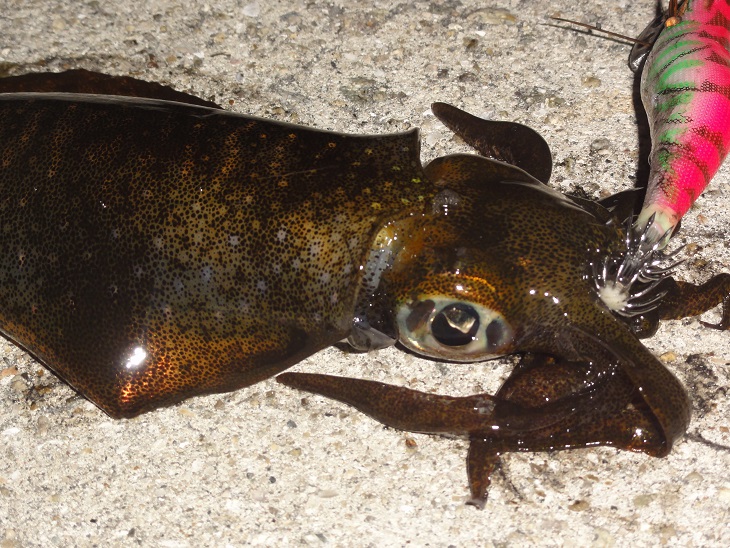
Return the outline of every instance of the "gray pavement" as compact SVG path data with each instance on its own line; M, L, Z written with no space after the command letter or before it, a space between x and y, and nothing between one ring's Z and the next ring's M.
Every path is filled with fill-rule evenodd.
M61 546L431 546L657 546L730 546L730 404L729 385L730 335L706 329L695 319L667 322L647 344L687 386L695 406L691 430L668 457L660 460L607 448L506 456L483 512L466 505L465 442L390 430L343 405L266 382L234 393L195 399L127 421L112 421L10 343L0 343L0 547ZM350 133L386 133L421 126L424 161L451 152L467 151L428 111L431 101L447 101L481 116L525 123L542 133L551 146L556 166L551 184L564 192L582 189L593 198L633 186L638 158L636 118L632 100L632 76L625 63L629 47L611 40L584 35L549 24L548 14L577 18L635 36L655 13L653 0L537 1L521 0L403 2L339 0L333 2L221 1L207 4L177 0L84 1L0 0L0 71L14 73L79 67L158 81L220 103L235 111ZM331 347L302 363L295 369L374 379L447 394L495 391L514 362L507 360L468 365L449 365L420 359L396 349L353 356ZM691 244L679 277L697 282L730 268L728 195L730 172L726 165L685 220L679 241Z

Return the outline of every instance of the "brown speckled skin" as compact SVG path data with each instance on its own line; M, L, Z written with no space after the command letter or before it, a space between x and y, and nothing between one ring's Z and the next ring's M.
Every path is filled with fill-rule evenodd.
M113 417L127 417L198 394L233 390L270 376L346 336L350 329L362 264L378 229L393 217L419 211L429 188L424 186L417 131L380 137L345 136L203 108L154 100L97 98L83 95L0 96L0 311L0 329ZM125 365L138 346L150 355L135 369Z
M461 206L451 209L448 222L441 230L430 229L419 253L409 255L410 266L397 265L384 279L384 292L392 295L396 303L430 294L452 295L454 299L464 298L500 312L516 328L514 343L502 353L521 352L545 353L572 361L594 361L597 368L611 367L618 360L621 369L644 394L644 398L652 408L667 438L667 451L674 439L684 433L690 417L690 407L686 392L679 381L639 341L625 324L607 310L593 288L593 281L587 274L590 263L621 248L624 240L620 231L604 222L610 216L605 211L598 217L564 196L503 164L495 164L487 172L482 158L473 156L453 156L436 159L426 167L426 176L433 181L448 181L448 188L465 197ZM420 276L413 276L414 269L421 272ZM479 183L479 193L472 190Z
M514 335L498 351L529 353L495 395L483 394L461 398L428 394L370 381L303 374L280 374L281 383L337 398L396 428L467 436L472 441L467 462L473 504L483 505L491 475L502 452L552 450L603 444L662 456L687 429L691 412L687 393L677 379L638 341L633 327L614 317L599 300L589 275L591 263L623 247L623 235L602 205L566 198L515 167L474 155L449 156L420 167L418 132L380 136L343 135L253 118L184 103L71 94L0 94L0 331L32 353L112 417L129 417L194 395L234 390L268 377L350 334L358 306L367 303L366 321L388 333L395 311L436 295L500 312ZM517 158L536 175L547 179L551 168L549 152L537 134L523 128L514 142L505 144L507 125L490 138L492 124L440 103L435 114L485 154ZM718 303L730 293L730 276L719 276L700 287L666 279L667 294L654 317L641 326L648 333L657 319L696 314ZM363 275L371 250L384 226L398 234L397 253L373 294L364 294ZM92 88L118 89L114 76L68 74L39 80L57 91ZM159 96L159 86L124 80L125 93ZM510 153L526 140L536 146L532 153ZM728 306L720 327L730 326Z
M321 394L348 403L387 425L404 430L465 436L471 441L467 462L472 504L482 507L500 454L511 451L544 451L606 445L663 457L689 425L691 408L687 392L677 378L639 341L630 326L610 313L598 298L590 275L590 263L624 246L621 231L604 224L610 215L598 205L583 204L570 200L511 167L472 156L454 156L437 159L425 168L427 178L461 196L458 206L449 208L448 216L407 219L406 250L384 276L380 290L392 309L439 295L477 304L500 313L514 329L514 340L501 351L529 353L497 393L458 397L436 395L371 381L298 373L283 373L276 378L285 385ZM670 290L658 312L664 318L696 314L721 302L730 289L730 275L720 275L700 288L668 279L664 285Z
M563 361L592 364L580 381L562 374L545 383L542 378L551 374L543 366L517 371L503 397L531 408L561 398L578 414L566 418L564 409L541 411L544 417L554 416L553 428L539 433L530 428L495 435L501 450L539 450L602 443L643 450L660 456L667 453L675 439L683 434L690 420L690 406L686 391L676 377L643 346L628 326L612 315L600 301L587 274L591 262L623 246L622 232L605 224L608 212L590 211L512 167L492 162L487 168L484 159L476 156L452 156L437 159L425 168L427 178L461 196L461 203L440 220L435 216L409 219L408 250L383 277L382 292L393 310L403 303L418 302L433 294L476 303L488 309L499 311L515 330L513 341L500 353L527 352L557 356ZM319 383L314 391L351 403L386 423L403 428L405 402L396 409L380 408L383 397L372 397L361 384L351 391L340 385L324 388ZM436 431L493 437L494 416L483 413L460 424L449 404L443 410L429 397L429 425L440 425ZM646 443L633 438L634 422L624 422L620 434L602 428L606 420L612 420L638 396L635 404L650 411L647 421L654 426L646 435L659 443ZM296 373L278 377L286 384L306 389L313 388ZM511 410L505 414L507 423L520 422L521 411ZM413 420L407 429L427 432L431 429ZM605 398L605 394L622 394L621 398ZM566 379L569 391L559 383Z

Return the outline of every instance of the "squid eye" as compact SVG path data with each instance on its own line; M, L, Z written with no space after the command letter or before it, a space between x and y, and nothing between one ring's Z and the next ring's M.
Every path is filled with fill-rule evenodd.
M480 325L478 313L470 306L458 303L446 307L439 312L434 318L431 325L431 331L434 338L439 342L448 346L463 346L470 343L476 335Z
M397 313L398 338L403 345L416 352L431 357L465 362L482 360L501 355L512 350L514 332L503 316L497 311L474 302L458 301L442 296L425 296L420 299L400 306Z

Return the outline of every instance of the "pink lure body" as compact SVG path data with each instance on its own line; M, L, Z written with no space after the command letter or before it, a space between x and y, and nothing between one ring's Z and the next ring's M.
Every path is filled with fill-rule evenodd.
M641 97L649 119L652 142L650 161L651 168L647 194L637 224L642 229L654 214L654 223L645 234L650 242L658 242L667 231L672 231L702 192L720 167L730 148L730 0L687 0L686 7L679 23L664 29L654 45L645 65L641 83Z

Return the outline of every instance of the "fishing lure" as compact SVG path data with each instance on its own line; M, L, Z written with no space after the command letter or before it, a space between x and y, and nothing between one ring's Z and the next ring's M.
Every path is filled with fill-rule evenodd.
M304 374L280 374L281 383L337 398L398 429L466 436L471 441L467 465L473 504L484 505L491 474L504 451L548 450L604 444L661 456L687 428L691 411L685 388L636 338L653 327L630 325L607 310L587 274L597 260L622 248L625 236L613 213L600 204L564 196L544 185L551 171L550 151L536 132L517 124L487 122L443 103L433 104L434 114L485 156L450 155L421 166L417 130L382 136L345 135L230 113L181 94L163 101L159 87L75 71L34 81L29 77L0 81L0 91L25 90L0 95L0 332L23 347L112 417L129 417L197 395L236 390L278 373L323 348L346 338L359 350L399 343L419 355L470 363L514 352L530 353L497 393L455 399L369 381ZM730 291L730 276L722 275L700 287L664 279L665 294L655 316L666 318L695 314L719 303ZM485 155L508 159L529 172ZM107 96L108 92L142 97Z
M638 315L651 308L659 300L631 300L638 293L631 288L637 281L657 285L672 267L661 267L672 255L661 253L681 219L704 190L723 162L730 147L730 0L671 0L668 10L653 20L638 37L629 57L629 66L635 73L643 68L640 87L642 102L648 117L652 146L649 157L650 171L645 199L631 232L627 234L626 249L616 256L608 256L594 275L599 292L612 310L625 315ZM555 19L580 24L560 18Z
M672 0L668 12L650 24L638 39L646 40L661 29L646 60L641 80L641 97L649 119L652 143L648 187L643 206L637 220L637 226L646 227L645 240L649 246L657 243L674 230L680 220L704 190L723 162L730 148L730 3L726 0ZM637 65L645 53L645 48L639 44L632 51L629 65Z

